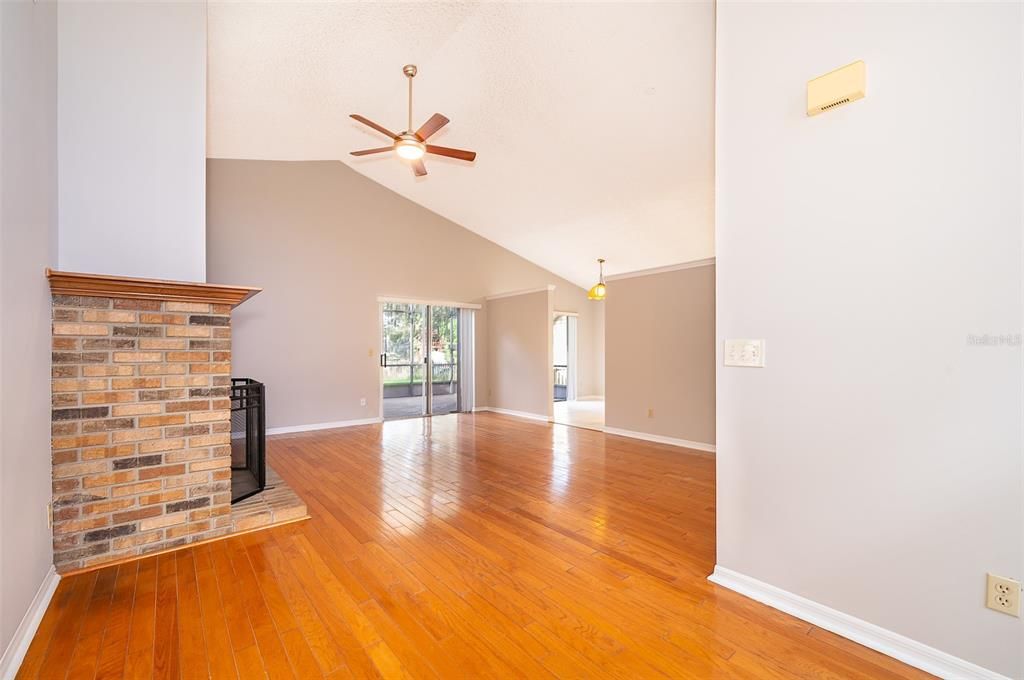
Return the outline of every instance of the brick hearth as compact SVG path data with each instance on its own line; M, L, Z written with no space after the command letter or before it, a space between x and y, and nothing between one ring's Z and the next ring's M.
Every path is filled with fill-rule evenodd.
M53 518L54 562L59 573L216 537L231 531L230 480L230 398L231 346L230 303L195 301L204 297L203 285L157 282L162 288L139 288L141 280L126 279L120 294L117 278L84 276L86 294L66 282L71 275L52 272L52 406ZM212 286L214 300L229 290L238 302L256 291ZM193 299L154 299L158 296Z

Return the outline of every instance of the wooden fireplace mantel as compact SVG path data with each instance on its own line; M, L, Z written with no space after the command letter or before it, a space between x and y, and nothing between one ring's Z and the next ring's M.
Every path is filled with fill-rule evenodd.
M219 304L238 305L261 291L261 288L204 283L138 278L108 275L57 271L47 268L46 273L52 293L64 295L162 300Z

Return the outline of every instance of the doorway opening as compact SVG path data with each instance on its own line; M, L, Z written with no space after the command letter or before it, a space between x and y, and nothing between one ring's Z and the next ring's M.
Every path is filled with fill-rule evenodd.
M472 390L473 310L453 306L392 302L382 302L381 307L381 416L386 420L441 415L471 410L473 405Z
M579 390L578 315L572 312L563 312L555 311L552 331L553 345L552 351L553 365L553 422L591 429L604 429L604 399L589 397L580 397Z
M569 314L556 312L553 324L553 378L554 391L553 398L555 402L562 402L576 399L576 376L577 372L575 364L576 323L577 317Z

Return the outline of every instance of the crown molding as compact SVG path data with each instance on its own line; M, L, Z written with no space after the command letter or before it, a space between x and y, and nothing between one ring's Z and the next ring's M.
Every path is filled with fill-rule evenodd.
M715 257L708 258L654 268L605 276L605 281L611 281L653 275L694 268L706 266L710 266L715 264Z
M46 268L52 294L83 296L157 300L222 304L236 306L263 290L259 288L194 282L187 282L58 271Z
M555 291L555 286L550 284L549 285L531 289L515 291L486 296L484 299L488 301L503 298L549 291Z

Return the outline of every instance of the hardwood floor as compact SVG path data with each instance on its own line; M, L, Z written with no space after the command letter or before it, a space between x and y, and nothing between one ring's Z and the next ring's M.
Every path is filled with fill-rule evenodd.
M715 517L714 458L708 454L492 414L450 416L270 438L269 462L307 502L312 520L135 561L62 580L22 666L18 678L398 678L639 678L917 678L926 674L705 581L714 563Z

